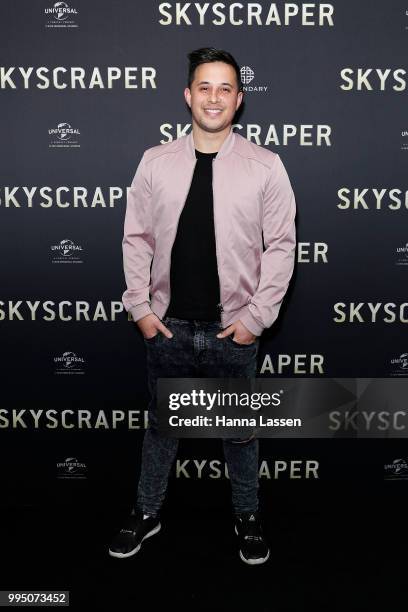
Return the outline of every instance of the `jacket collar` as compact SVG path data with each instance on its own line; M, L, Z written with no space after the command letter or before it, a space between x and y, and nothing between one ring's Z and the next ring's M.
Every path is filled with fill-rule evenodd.
M225 157L226 155L230 153L234 146L235 142L235 134L231 128L229 133L223 142L216 156L216 159ZM196 159L195 150L195 146L193 138L193 132L192 129L186 137L185 144L187 153L190 158Z

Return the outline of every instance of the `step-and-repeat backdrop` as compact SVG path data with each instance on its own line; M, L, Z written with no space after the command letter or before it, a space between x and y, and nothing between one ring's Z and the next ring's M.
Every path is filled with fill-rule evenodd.
M135 494L148 401L144 344L136 326L127 315L120 299L125 288L121 246L127 191L145 148L178 138L191 130L190 116L182 94L187 80L187 53L204 45L231 51L240 65L245 92L243 110L234 122L234 129L248 139L280 154L289 175L297 200L297 259L295 272L278 321L262 336L257 376L360 377L402 377L408 375L408 216L408 173L407 69L408 5L405 1L335 0L328 2L163 2L147 0L48 2L3 0L0 9L0 170L0 322L1 348L0 436L2 503L32 503L75 496L126 504ZM260 477L267 491L278 481L292 483L357 481L375 483L408 476L406 440L354 439L264 439L260 441ZM227 475L220 440L183 440L170 478L174 493L187 501L194 482L204 482L205 503L228 504Z

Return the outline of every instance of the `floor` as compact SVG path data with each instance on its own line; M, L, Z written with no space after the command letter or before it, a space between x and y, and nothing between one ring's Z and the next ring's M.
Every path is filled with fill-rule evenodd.
M261 497L265 531L271 546L271 559L260 567L247 566L239 558L229 509L202 505L202 499L191 490L191 504L177 505L177 489L171 492L162 513L162 531L143 543L141 551L130 559L119 560L107 556L107 545L129 509L112 503L110 507L66 503L62 505L48 503L47 507L1 507L0 539L1 590L61 589L70 591L70 609L84 610L108 608L116 611L166 609L278 612L300 612L320 609L332 612L387 610L394 612L406 609L406 531L407 497L404 483L390 483L374 490L354 485L313 486L310 482L297 486L291 483L276 488L273 500Z

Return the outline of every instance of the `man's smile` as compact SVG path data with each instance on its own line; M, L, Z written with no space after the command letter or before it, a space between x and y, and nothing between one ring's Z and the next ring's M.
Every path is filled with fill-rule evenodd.
M204 112L209 115L212 116L216 116L222 112L222 109L216 109L208 108L204 108Z

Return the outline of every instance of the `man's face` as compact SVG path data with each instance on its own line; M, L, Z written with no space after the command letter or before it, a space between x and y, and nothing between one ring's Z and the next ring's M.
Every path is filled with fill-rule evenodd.
M187 103L191 108L193 120L203 130L209 132L218 132L227 128L232 122L236 111L242 102L243 92L239 92L234 68L231 65L218 61L201 64L196 68L191 88L184 89L184 95Z

